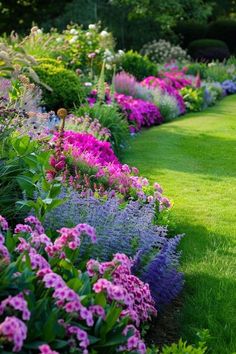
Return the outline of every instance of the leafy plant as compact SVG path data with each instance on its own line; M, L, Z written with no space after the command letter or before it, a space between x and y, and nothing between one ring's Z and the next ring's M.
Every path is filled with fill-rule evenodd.
M82 102L86 95L85 88L82 83L78 76L73 72L65 68L60 63L56 64L58 65L43 63L38 65L35 69L41 81L45 83L50 87L51 91L46 90L48 89L43 88L43 96L44 102L47 107L51 109L55 109L59 108L63 106L70 108L77 104L79 105Z
M181 88L180 92L184 100L187 110L190 111L197 112L202 110L203 109L204 99L204 88L198 88L186 87L182 89Z
M126 72L136 77L137 80L141 80L148 76L153 76L157 75L157 66L153 63L145 56L143 56L138 53L131 50L130 50L123 55L121 59L121 66L125 72Z
M86 114L94 120L97 119L103 127L109 129L111 135L110 140L115 152L119 155L121 155L123 150L127 146L129 138L129 131L128 124L126 120L120 112L119 107L114 103L107 105L98 102L91 106L86 104L74 109L73 112L78 117L86 115Z

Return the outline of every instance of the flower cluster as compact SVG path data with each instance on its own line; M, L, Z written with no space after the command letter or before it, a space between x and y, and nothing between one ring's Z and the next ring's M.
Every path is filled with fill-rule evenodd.
M141 85L147 86L148 88L155 89L159 89L163 92L169 95L174 97L178 103L180 114L184 114L186 110L184 101L180 93L170 84L164 80L153 76L149 76L151 77L148 77L141 82Z
M55 340L50 339L50 346L46 343L38 346L39 354L58 354L54 347L59 339L67 352L74 350L86 354L94 350L98 344L101 349L114 334L123 339L115 341L111 346L111 352L124 351L146 354L146 347L137 328L145 321L150 320L150 317L156 315L154 304L148 285L132 274L133 260L121 253L116 253L111 261L100 263L94 259L84 258L79 266L78 259L74 260L69 253L65 259L61 260L59 252L63 253L63 247L70 247L71 238L78 241L79 234L86 233L95 239L95 230L87 224L80 224L73 228L62 228L59 232L60 236L53 243L62 247L58 253L51 256L46 252L50 240L47 235L41 233L44 229L38 219L33 216L25 218L25 224L18 224L15 228L16 233L12 237L9 231L7 236L13 238L10 242L22 243L23 238L30 247L22 249L23 255L17 256L17 252L12 253L15 263L14 273L5 265L4 274L8 274L10 278L1 284L2 294L9 293L9 295L0 302L0 326L1 348L6 351L12 346L12 352L27 351L27 347L37 342L43 343L45 330L49 332L46 336ZM32 249L34 255L41 256L45 263L43 267L35 267L26 262L26 257L31 255ZM8 222L0 216L0 222L6 230ZM25 290L17 294L13 294L18 286ZM8 284L13 282L13 278L17 286L9 289ZM115 317L111 325L108 321L108 316L113 317L113 313ZM88 271L79 267L86 262ZM41 245L38 236L43 236ZM96 335L96 342L92 341ZM47 322L50 323L50 331L48 326Z
M186 51L179 46L177 45L173 45L169 42L165 40L161 39L158 41L154 40L154 41L148 43L143 46L142 51L143 54L148 56L153 62L160 63L168 63L174 60L181 61L183 61L189 58Z
M126 96L122 94L116 94L115 99L118 104L126 116L128 120L131 124L130 128L131 132L135 132L141 129L141 127L156 125L163 123L163 119L157 106L150 102L139 99L136 99L131 96Z
M82 133L88 132L87 133L92 135L96 138L100 140L104 140L106 141L110 138L111 134L110 130L109 129L102 126L98 119L93 119L88 115L78 117L72 114L70 114L67 118L66 122L66 126L68 130L71 130L78 131Z

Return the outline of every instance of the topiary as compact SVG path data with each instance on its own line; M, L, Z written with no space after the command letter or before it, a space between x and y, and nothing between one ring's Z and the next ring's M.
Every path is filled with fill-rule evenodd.
M230 53L228 47L226 43L220 40L206 39L200 39L202 40L198 40L192 41L189 45L189 52L192 58L196 60L210 61L214 60L218 60L222 61L230 56Z
M130 50L123 55L121 61L121 65L124 71L125 71L133 75L139 80L141 80L148 76L156 76L158 71L157 67L158 66L153 63L145 56L143 56L138 53L131 50Z
M182 44L184 48L187 48L190 42L201 39L206 38L207 28L208 30L208 25L203 23L182 21L177 24L175 28L175 33L179 35Z
M45 104L48 109L56 109L62 106L69 108L75 105L79 105L85 96L85 88L81 82L78 76L73 72L65 68L60 64L55 65L55 64L51 62L49 63L40 63L35 69L42 83L48 85L53 91L43 88L43 98Z
M223 19L212 23L209 26L208 32L207 34L209 38L216 38L226 42L229 48L232 53L236 53L236 44L235 40L236 36L236 20L228 19Z

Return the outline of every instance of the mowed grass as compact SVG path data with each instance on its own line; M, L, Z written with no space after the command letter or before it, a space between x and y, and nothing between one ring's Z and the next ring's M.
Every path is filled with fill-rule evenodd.
M174 203L172 216L177 226L177 232L187 234L180 246L183 252L182 261L182 270L185 274L186 283L183 298L183 306L180 317L181 335L190 342L194 342L197 331L208 328L211 336L209 343L210 352L214 354L231 354L236 351L236 95L225 98L216 106L200 113L187 115L168 124L146 130L132 139L131 146L127 152L124 161L139 168L142 175L149 177L152 182L157 181L163 186L165 193Z

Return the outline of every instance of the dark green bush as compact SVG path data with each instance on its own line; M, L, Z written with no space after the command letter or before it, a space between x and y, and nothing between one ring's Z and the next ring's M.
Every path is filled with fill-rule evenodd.
M85 88L81 82L79 78L74 72L69 70L65 68L59 63L53 63L51 60L50 63L42 63L35 67L35 70L39 77L42 83L48 85L52 90L51 92L43 86L43 95L44 103L48 109L57 109L62 106L67 108L71 108L75 105L79 105L85 96Z
M202 40L198 40L192 41L189 45L189 53L193 59L198 60L206 61L219 60L221 61L229 57L230 55L228 47L226 43L220 40L206 39L200 39Z
M206 73L208 69L207 65L206 63L196 62L192 62L188 64L187 67L188 68L186 73L189 75L191 75L195 76L199 74L202 79L206 77Z
M176 25L175 30L175 32L180 38L183 48L187 48L190 42L201 39L206 38L206 35L208 27L207 24L195 22L180 22Z
M209 26L208 32L207 36L210 38L216 38L225 42L228 46L231 52L232 53L236 53L236 20L227 19L223 19L212 23Z
M157 71L158 71L157 67L158 66L153 63L145 56L143 56L138 53L131 50L127 52L122 56L122 60L121 65L124 71L129 73L133 75L139 80L141 80L148 76L153 76L157 75Z

